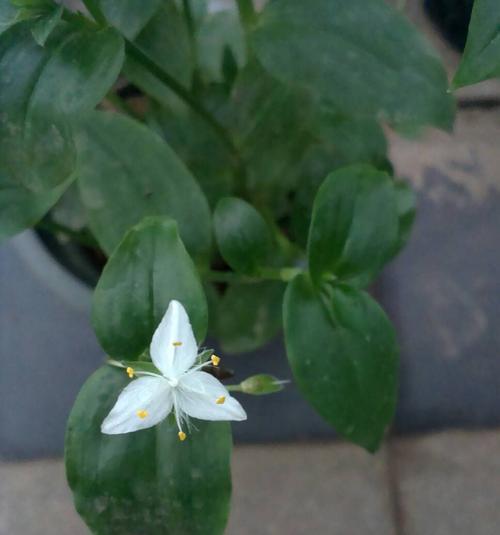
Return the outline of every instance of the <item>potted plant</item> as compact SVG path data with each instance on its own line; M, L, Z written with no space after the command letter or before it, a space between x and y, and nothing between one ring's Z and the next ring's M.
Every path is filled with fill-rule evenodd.
M250 0L237 0L234 10L209 16L205 1L144 0L85 0L86 14L72 12L49 0L2 0L0 10L0 207L0 235L5 238L36 224L49 237L64 235L79 245L100 273L92 301L92 323L107 360L84 384L69 418L66 441L66 469L78 511L94 533L222 533L226 522L230 497L231 420L245 420L244 395L279 394L284 382L263 368L260 373L236 382L220 356L203 344L208 331L231 353L259 348L283 329L292 377L306 400L341 435L373 453L381 442L396 408L398 351L395 328L367 289L407 240L415 212L411 188L392 173L381 123L412 134L427 125L448 129L453 125L454 103L442 65L420 35L399 12L382 1L342 0L274 0L258 11ZM455 88L497 74L499 65L477 28L498 23L499 12L482 0L472 17L470 42L454 82ZM81 212L78 224L66 219Z

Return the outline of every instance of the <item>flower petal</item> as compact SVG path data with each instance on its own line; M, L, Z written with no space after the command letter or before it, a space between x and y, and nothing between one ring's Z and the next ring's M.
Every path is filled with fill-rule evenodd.
M192 417L205 420L233 420L238 421L245 420L247 416L244 410L238 401L230 395L226 388L213 376L205 372L198 371L189 373L180 378L178 387L175 392L179 409Z
M187 313L182 304L176 300L172 300L162 320L154 333L150 347L150 353L153 362L156 366L166 377L175 378L190 368L195 362L197 355L197 345Z
M172 411L173 399L171 389L167 381L162 377L152 377L148 376L133 380L120 394L116 403L101 425L101 432L107 434L120 434L136 431L154 426L164 419Z

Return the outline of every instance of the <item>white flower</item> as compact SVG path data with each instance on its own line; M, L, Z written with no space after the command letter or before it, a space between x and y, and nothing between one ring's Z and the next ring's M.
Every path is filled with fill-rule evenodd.
M209 361L195 365L198 353L197 346L187 313L180 302L172 300L162 320L154 333L150 347L150 354L153 362L161 374L139 371L130 368L126 370L130 378L137 376L121 393L116 403L102 424L101 431L106 434L122 434L149 428L164 420L173 409L179 431L178 435L180 440L185 440L186 435L182 428L190 417L206 420L245 420L247 416L240 404L215 377L201 370L206 364L218 365L220 358L213 355Z

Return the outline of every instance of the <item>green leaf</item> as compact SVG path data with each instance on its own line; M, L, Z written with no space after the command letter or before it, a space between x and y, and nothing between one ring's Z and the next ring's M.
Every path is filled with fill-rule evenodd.
M135 38L134 42L146 56L185 87L190 87L193 70L193 61L188 30L185 21L173 1L163 2L154 15ZM124 72L127 78L148 94L165 104L170 105L173 97L171 90L161 82L136 60L129 57L126 62Z
M391 178L387 174L367 165L356 165L337 170L329 175L318 191L314 204L308 243L308 252L311 275L315 283L319 284L333 275L342 280L363 285L370 281L390 258L397 239L399 225L395 193Z
M308 148L299 168L299 176L298 185L294 198L291 224L294 237L304 246L307 242L307 235L310 224L312 208L315 196L324 178L332 171L344 166L356 163L367 163L384 170L387 166L387 143L383 130L376 120L372 118L352 116L347 116L329 108L321 107L318 112L310 128L314 141Z
M64 9L63 5L53 4L46 11L42 12L35 22L33 24L31 29L34 39L39 45L44 46L46 41L51 33L52 33L61 19Z
M2 75L0 81L0 154L0 238L12 235L36 223L58 199L71 182L76 165L76 154L70 122L73 117L92 108L100 101L116 78L123 62L123 41L112 29L96 30L91 28L61 24L53 31L44 48L37 45L31 36L31 23L20 23L0 35L0 62Z
M256 54L267 71L285 81L302 85L321 98L332 102L346 113L383 116L396 124L414 126L429 124L450 129L454 115L453 97L447 93L448 86L446 73L439 59L418 31L395 9L386 4L384 0L315 0L307 2L301 0L275 0L268 3L261 14L251 40Z
M282 326L281 313L285 285L281 282L268 281L254 284L233 284L229 286L217 306L215 333L223 351L231 354L252 351L262 346L278 334Z
M228 516L231 490L230 463L232 443L229 423L195 421L192 431L185 442L178 441L176 427L166 420L155 428L128 434L111 436L100 433L101 423L112 407L120 391L129 381L125 373L109 366L104 366L94 373L81 390L68 420L65 451L67 479L74 495L76 509L95 535L222 535Z
M151 217L144 220L128 232L107 263L94 293L92 316L93 325L101 345L111 357L125 359L135 359L149 346L154 332L161 320L171 300L176 299L182 303L187 310L196 337L199 343L204 339L208 324L206 299L194 265L180 240L175 222L168 218Z
M229 51L234 59L237 66L241 68L245 63L246 59L245 38L243 30L241 26L238 14L235 9L212 13L205 17L196 35L197 52L201 71L205 79L212 82L224 82L223 67L224 54Z
M214 223L216 240L221 254L224 259L235 271L249 275L258 274L260 269L265 266L273 244L273 235L266 222L257 210L247 202L234 197L229 197L221 200L217 205L214 215Z
M456 88L477 83L484 80L500 76L500 3L496 0L475 0L469 27L465 50L452 84Z
M148 117L148 124L162 136L187 166L196 178L206 197L211 207L215 207L218 200L231 194L234 182L232 157L226 146L216 134L211 126L195 112L187 106L179 105L172 109L157 106L153 106Z
M284 310L285 337L288 357L296 382L303 395L321 416L343 436L372 452L377 449L395 410L397 390L398 352L393 326L377 303L365 292L346 287L332 287L326 296L320 297L306 275L300 275L290 283L285 295Z
M17 15L18 17L18 9L8 0L0 0L0 34L18 22Z
M87 117L77 138L79 155L78 182L83 201L87 209L91 229L106 252L110 253L121 240L125 232L144 217L151 215L168 215L177 221L181 238L192 255L197 258L204 258L210 249L211 237L210 212L205 198L194 178L167 144L147 127L127 117L112 113L94 112Z
M310 131L310 123L313 111L312 102L304 92L278 81L270 76L256 61L252 61L242 70L237 78L231 98L228 126L243 157L247 172L244 188L257 204L271 207L278 216L284 214L288 207L288 197L297 185L301 161L312 138Z
M410 236L413 226L416 214L416 199L415 192L408 183L401 181L397 181L394 186L395 188L399 225L398 238L393 251L392 256L395 256L406 244Z
M146 25L161 5L164 0L97 0L97 3L100 7L105 17L110 24L118 29L129 39L134 39L137 35Z

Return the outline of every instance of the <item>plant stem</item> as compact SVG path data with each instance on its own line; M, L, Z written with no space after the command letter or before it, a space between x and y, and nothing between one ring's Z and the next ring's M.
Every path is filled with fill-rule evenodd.
M243 390L240 384L236 384L238 385L225 385L227 390L231 392L243 392Z
M207 122L224 144L233 158L234 162L235 171L243 183L245 181L246 171L244 163L239 151L228 132L204 106L181 84L173 77L145 54L131 41L124 37L127 54L136 60L153 74L157 79L168 87L181 99L187 104L202 118ZM83 0L85 5L97 23L104 26L108 24L96 0ZM251 7L253 11L253 5Z
M125 39L127 54L136 60L146 68L157 78L166 85L179 97L186 103L208 123L223 142L238 164L241 165L241 158L239 152L225 128L193 97L189 91L174 78L160 67L146 55L133 43L127 39Z
M257 276L251 276L241 275L233 272L213 271L209 271L204 274L204 279L210 282L229 283L253 284L268 280L287 282L291 281L295 276L303 272L302 268L290 267L284 268L263 268Z
M107 26L108 24L106 19L97 1L98 0L82 0L85 6L96 22L101 26Z
M196 38L196 29L195 22L191 5L191 0L183 0L183 9L189 36L191 55L193 63L193 73L192 86L194 92L201 84L201 77L199 71L199 67L198 50Z
M242 24L247 32L254 24L257 18L257 14L252 0L236 0L239 12L240 19Z

